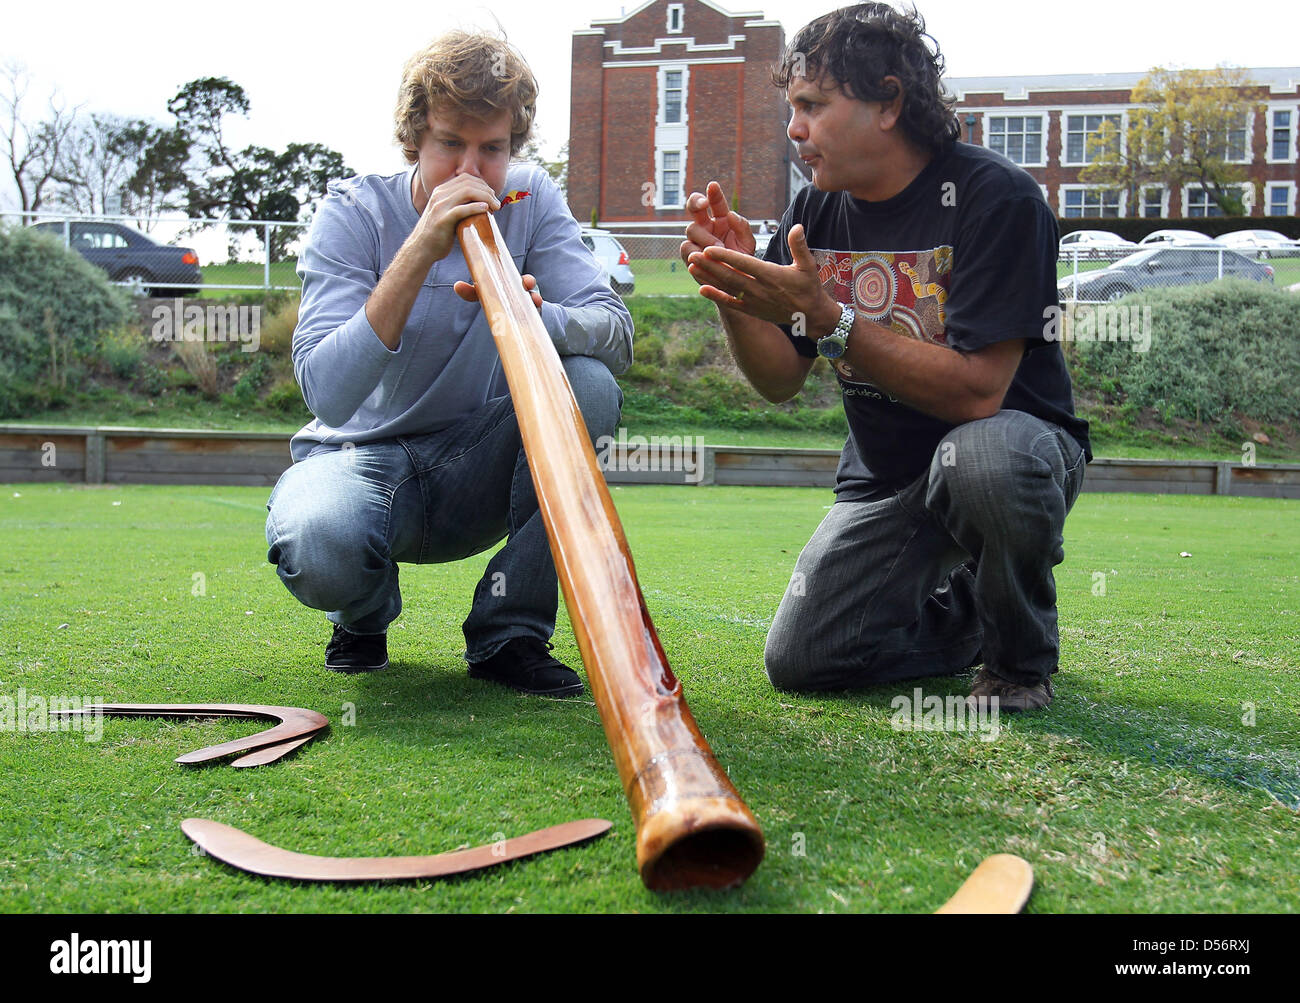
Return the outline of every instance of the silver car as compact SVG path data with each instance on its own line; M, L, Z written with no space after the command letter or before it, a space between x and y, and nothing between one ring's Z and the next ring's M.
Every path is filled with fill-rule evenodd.
M1292 257L1300 255L1300 242L1295 241L1276 231L1260 229L1250 229L1221 234L1215 241L1245 254L1264 259L1271 257Z
M632 294L635 289L635 281L628 254L621 243L608 231L583 227L581 231L582 242L592 253L604 271L612 289L623 296Z

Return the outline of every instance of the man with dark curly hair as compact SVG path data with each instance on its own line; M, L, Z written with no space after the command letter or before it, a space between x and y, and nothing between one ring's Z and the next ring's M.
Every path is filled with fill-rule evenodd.
M1057 226L1039 187L1025 171L987 149L958 142L959 127L941 83L942 59L918 13L870 2L831 12L797 33L773 76L792 109L787 133L812 171L812 184L797 194L760 261L748 222L729 208L717 182L687 199L693 221L680 250L703 295L717 304L735 360L758 392L777 403L797 395L819 355L838 375L850 429L837 476L836 502L800 556L767 638L764 665L775 686L797 690L835 689L956 673L983 663L972 685L972 701L995 698L1002 711L1034 710L1050 703L1059 650L1053 567L1063 559L1062 529L1090 457L1087 424L1075 416L1070 381L1055 334Z
M559 189L538 165L510 162L528 140L535 111L537 83L521 55L501 38L481 33L450 32L414 55L404 68L393 129L409 170L334 182L316 215L298 268L304 286L292 351L296 376L315 419L292 438L293 465L281 478L268 502L268 557L291 593L307 606L325 611L333 626L324 667L353 674L388 665L386 630L402 609L397 564L457 561L507 540L487 564L463 626L469 675L537 695L565 696L582 692L579 676L548 653L558 606L556 575L501 363L456 237L457 223L476 213L491 211L557 350L592 438L614 432L622 399L613 375L631 364L631 316L582 240Z

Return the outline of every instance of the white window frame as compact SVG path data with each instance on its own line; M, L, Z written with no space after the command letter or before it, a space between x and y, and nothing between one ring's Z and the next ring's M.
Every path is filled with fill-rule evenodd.
M1069 148L1069 118L1090 115L1115 116L1119 118L1119 127L1122 154L1126 149L1129 107L1117 105L1113 106L1066 106L1055 110L1059 111L1061 153L1060 167L1083 167L1089 164L1089 160L1072 161L1067 159ZM1085 135L1083 155L1086 159L1087 133Z
M1070 217L1066 215L1066 193L1074 191L1090 191L1103 192L1116 191L1112 189L1107 189L1099 185L1077 184L1060 184L1058 188L1058 216L1063 219L1106 219L1123 218L1127 216L1126 208L1127 192L1121 189L1115 192L1118 196L1118 215L1114 217L1102 215L1094 216L1083 214L1078 217Z
M671 64L661 64L657 75L658 95L658 107L656 119L656 124L661 127L678 127L685 128L689 125L688 107L689 85L689 67L681 62ZM681 97L681 118L679 122L670 123L665 120L666 108L667 76L669 72L680 72L682 76Z
M1169 218L1169 189L1165 184L1145 183L1139 186L1137 211L1141 215L1137 218ZM1145 195L1149 191L1159 190L1160 194L1160 206L1159 217L1147 217L1144 212L1146 205Z
M1251 163L1253 158L1253 139L1254 131L1253 127L1254 117L1254 111L1247 111L1244 130L1243 157L1239 159L1224 158L1224 163L1240 165L1246 165ZM1185 143L1188 135L1188 129L1184 128L1184 135ZM1228 152L1225 147L1225 153Z
M1207 215L1193 217L1191 213L1190 199L1193 192L1199 195L1204 194L1199 184L1183 185L1182 196L1183 218L1196 218L1200 219L1215 218L1223 218L1209 216L1207 207ZM1235 188L1242 192L1247 188L1253 188L1253 182L1243 182L1224 187Z
M676 210L684 208L684 202L666 203L662 182L664 153L680 153L680 169L683 188L686 183L686 173L689 156L689 102L690 70L688 64L680 61L658 63L657 81L658 105L654 138L655 150L654 160L655 170L655 210ZM682 87L681 122L665 123L667 74L671 72L680 72L682 76ZM678 193L677 198L685 198Z
M667 5L666 20L666 31L670 34L681 34L684 29L684 3L671 3ZM674 12L677 16L677 26L673 27L673 18Z
M670 210L684 208L685 202L686 148L677 149L665 149L656 151L656 209ZM668 193L663 181L665 169L664 159L670 154L676 154L679 158L677 169L679 177L679 186L674 196L679 200L671 203L665 197Z
M1267 121L1266 126L1266 153L1265 162L1271 164L1296 163L1296 150L1297 128L1300 123L1300 106L1292 104L1268 104L1266 108ZM1273 119L1275 112L1290 112L1290 123L1289 130L1291 134L1290 156L1282 159L1273 158L1274 138L1275 128Z
M1006 109L999 109L985 112L982 131L985 148L992 150L992 122L996 119L1008 119L1013 117L1025 119L1036 117L1039 121L1039 159L1035 161L1013 162L1022 167L1047 167L1046 152L1048 136L1048 118L1045 113ZM1004 153L1000 154L1010 160L1010 157Z
M1263 210L1265 218L1269 216L1269 210L1272 205L1272 194L1274 189L1284 189L1287 193L1285 216L1292 216L1296 215L1296 206L1297 184L1293 181L1283 181L1279 182L1265 182L1265 194Z

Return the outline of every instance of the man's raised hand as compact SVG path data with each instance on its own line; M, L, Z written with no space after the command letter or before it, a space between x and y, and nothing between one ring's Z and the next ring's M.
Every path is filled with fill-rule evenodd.
M683 263L689 263L690 256L708 246L719 246L749 255L754 255L756 245L749 222L739 214L730 210L721 186L716 182L708 182L705 195L695 191L687 198L686 209L695 217L686 229L686 239L679 249Z
M819 337L832 329L839 315L839 306L822 286L815 258L808 246L802 224L796 224L787 235L793 263L783 266L714 244L693 254L688 263L692 275L701 285L700 293L719 305L777 324L794 324L802 314L809 337Z

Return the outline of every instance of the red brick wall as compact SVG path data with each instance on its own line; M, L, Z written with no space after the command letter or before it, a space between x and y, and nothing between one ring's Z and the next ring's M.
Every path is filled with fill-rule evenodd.
M569 208L580 221L588 221L594 205L603 221L685 220L683 210L659 211L641 205L644 182L658 182L654 160L654 135L658 96L657 67L602 67L602 62L741 57L744 63L689 63L687 106L689 133L684 179L687 192L701 190L712 179L722 184L729 197L739 190L741 211L755 219L779 217L784 210L787 169L784 95L770 84L770 68L785 43L780 25L745 27L743 18L728 18L694 0L685 0L683 35L701 45L726 44L730 35L747 36L732 50L687 53L684 46L664 44L659 54L630 54L619 57L603 43L616 41L627 47L649 47L658 39L678 38L666 34L666 0L661 0L621 24L596 24L605 35L575 35L572 48Z
M571 89L568 189L568 198L571 211L579 222L589 223L592 208L598 208L600 196L601 158L601 124L603 120L603 90L601 64L602 37L595 35L574 35L572 42Z
M984 143L984 122L986 114L1011 115L1051 105L1062 106L1068 110L1070 106L1130 105L1130 91L1126 89L1091 91L1031 92L1026 99L1008 103L1001 93L968 93L962 99L958 113L964 140ZM1262 216L1266 211L1267 192L1261 188L1268 181L1300 181L1300 164L1267 164L1267 114L1256 113L1249 142L1253 152L1252 164L1244 165L1249 179L1260 185L1253 216ZM1061 112L1048 112L1048 130L1045 139L1047 168L1025 168L1040 183L1048 187L1048 200L1059 216L1061 210L1058 200L1059 185L1082 183L1079 177L1080 168L1058 166L1064 147L1063 123ZM1168 191L1168 217L1180 218L1184 211L1181 188L1173 188ZM1255 87L1245 92L1251 100L1263 102L1273 97L1267 87ZM968 139L967 114L974 114L977 119L973 140ZM1128 212L1134 216L1141 210L1131 205ZM1174 150L1180 145L1175 138Z

